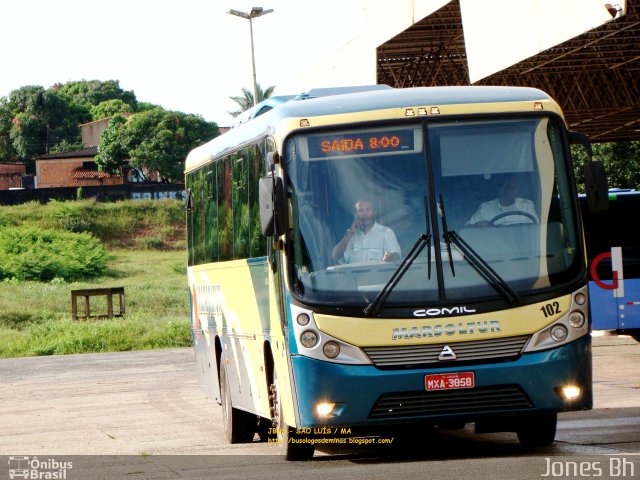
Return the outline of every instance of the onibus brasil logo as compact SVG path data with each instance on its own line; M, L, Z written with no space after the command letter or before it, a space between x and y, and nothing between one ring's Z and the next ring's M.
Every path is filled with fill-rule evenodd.
M69 461L59 461L52 458L43 459L39 459L35 456L31 458L27 456L9 456L8 462L9 466L9 475L10 479L21 479L58 480L67 479L67 470L73 469L73 462Z

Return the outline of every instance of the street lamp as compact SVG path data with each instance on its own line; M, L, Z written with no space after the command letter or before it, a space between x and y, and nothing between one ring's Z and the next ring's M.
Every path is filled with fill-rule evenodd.
M249 20L250 27L251 47L251 51L253 74L253 102L255 106L258 102L258 98L255 63L254 48L253 34L252 21L253 19L267 14L273 12L273 9L265 10L261 7L252 7L251 11L248 13L232 9L227 12L232 15L240 17Z

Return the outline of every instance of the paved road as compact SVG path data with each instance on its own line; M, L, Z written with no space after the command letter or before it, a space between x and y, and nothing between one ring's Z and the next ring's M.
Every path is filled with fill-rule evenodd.
M270 444L227 445L223 438L219 406L204 396L197 387L193 349L185 349L8 359L0 359L0 455L155 455L189 454L206 455L276 455L276 448ZM581 445L585 448L610 448L617 452L640 452L640 345L629 337L596 336L594 340L594 381L595 411L561 414L557 439L561 449ZM517 444L512 437L487 437L498 446L502 443Z

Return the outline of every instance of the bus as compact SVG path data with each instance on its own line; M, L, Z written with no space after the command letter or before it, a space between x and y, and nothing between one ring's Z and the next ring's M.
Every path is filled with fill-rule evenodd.
M569 144L578 143L590 150L587 136L568 130L557 102L538 89L507 87L432 87L401 89L380 88L288 101L192 150L186 158L188 277L193 339L199 383L206 394L220 404L227 442L273 441L287 460L311 459L320 443L343 443L382 436L399 430L414 439L431 429L473 423L477 432L513 431L524 446L541 446L554 442L558 412L592 409L591 337L585 248ZM395 234L397 255L383 255L381 246L349 246L367 251L366 257L334 258L335 246L351 231L357 230L354 207L367 199L370 226ZM506 176L514 180L520 196L536 210L526 215L506 208L483 226L468 225L477 207L494 199L497 184ZM589 202L597 210L605 201L598 162L587 162Z
M606 212L592 213L588 207L586 197L580 196L580 204L584 225L590 276L589 287L591 300L592 329L629 335L640 342L640 234L633 222L636 214L640 211L640 192L629 189L610 189L609 194L609 207Z

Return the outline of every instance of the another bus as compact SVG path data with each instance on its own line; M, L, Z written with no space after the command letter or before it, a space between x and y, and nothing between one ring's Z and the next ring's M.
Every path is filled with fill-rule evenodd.
M590 275L589 288L592 301L592 330L604 330L618 334L628 334L640 343L640 235L635 220L640 210L640 192L634 190L612 189L609 193L609 208L606 212L594 213L589 210L585 196L580 198L589 263Z
M589 144L585 137L567 130L560 108L552 98L538 89L505 87L434 87L403 89L386 88L288 101L193 150L186 159L188 270L193 336L200 386L222 406L226 438L232 443L252 441L257 432L261 440L277 442L287 459L311 459L317 443L335 438L337 444L352 436L373 436L398 429L417 435L434 426L474 423L477 432L512 431L528 447L553 443L558 412L592 409L591 345L586 255L568 144ZM388 262L373 258L353 263L332 260L332 250L353 223L354 203L367 198L375 205L376 221L394 231L401 251L398 259ZM494 198L497 181L507 175L515 178L521 196L535 204L535 216L506 210L483 227L470 227L467 222L479 205ZM594 204L598 206L598 181L594 181Z

